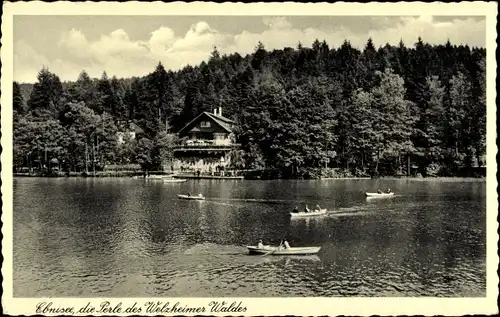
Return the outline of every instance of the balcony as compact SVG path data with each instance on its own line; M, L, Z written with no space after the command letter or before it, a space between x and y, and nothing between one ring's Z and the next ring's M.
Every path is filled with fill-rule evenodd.
M195 142L189 143L187 142L175 147L173 152L186 151L229 151L232 149L240 147L240 144L235 143L221 144L216 144L212 141L208 141L200 142Z

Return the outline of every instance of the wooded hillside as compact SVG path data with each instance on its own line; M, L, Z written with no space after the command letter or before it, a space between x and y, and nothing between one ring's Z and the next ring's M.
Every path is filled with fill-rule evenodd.
M241 56L237 53L221 56L215 48L208 61L196 66L188 66L176 72L167 70L160 64L148 76L125 79L109 78L104 72L100 79L91 79L84 70L75 82L61 82L58 75L42 68L34 85L14 83L14 166L47 167L57 163L65 170L81 171L95 167L100 170L105 164L126 164L137 163L147 170L160 170L162 160L171 156L176 142L175 132L202 111L211 111L215 107L223 106L223 115L238 122L237 141L243 145L234 162L236 168L277 170L280 177L306 177L314 169L324 167L341 168L353 175L406 175L417 172L425 176L453 176L481 164L485 151L486 124L485 71L485 49L450 45L430 45L420 39L411 47L386 45L376 49L370 38L363 50L355 49L347 41L335 48L315 39L310 48L299 43L297 47L269 51L259 42L253 54ZM117 131L131 131L131 122L140 128L135 139L118 144L116 136Z

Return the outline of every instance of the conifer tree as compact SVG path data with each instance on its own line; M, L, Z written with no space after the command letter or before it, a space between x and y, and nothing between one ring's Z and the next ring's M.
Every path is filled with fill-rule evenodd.
M43 68L38 74L37 78L38 82L34 84L33 89L27 102L28 108L33 114L34 116L42 118L55 118L57 115L60 108L60 104L59 102L63 93L63 88L59 78L56 74L50 72L47 68Z

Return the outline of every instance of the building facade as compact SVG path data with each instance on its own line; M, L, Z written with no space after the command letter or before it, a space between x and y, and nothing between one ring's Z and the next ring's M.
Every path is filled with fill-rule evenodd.
M213 113L207 112L203 112L184 126L178 133L182 143L174 149L174 156L173 169L176 171L210 174L214 175L223 174L229 167L231 163L231 154L233 150L239 148L239 144L235 144L235 139L233 131L236 123L222 115L222 107L214 109Z
M122 124L118 123L119 127L121 124L121 131L117 132L116 135L116 139L118 144L125 144L128 140L132 140L135 139L137 134L145 132L140 128L140 127L133 123L129 123L128 125Z

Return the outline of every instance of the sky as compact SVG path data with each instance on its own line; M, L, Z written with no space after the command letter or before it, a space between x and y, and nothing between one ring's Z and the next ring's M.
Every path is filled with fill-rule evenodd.
M14 80L20 82L36 82L37 73L45 66L64 81L75 81L83 69L92 77L100 77L104 71L110 76L125 77L142 76L152 72L159 61L168 69L177 70L187 65L196 65L208 59L215 46L222 54L238 52L243 55L253 52L258 42L262 42L267 50L295 47L300 42L309 48L315 39L324 40L332 47L339 47L346 38L354 46L362 49L370 36L377 47L387 43L397 45L401 39L407 46L412 46L420 35L425 42L433 44L443 44L449 39L452 44L485 47L486 39L485 18L480 16L287 16L283 17L261 16L69 16L15 15L14 20Z

